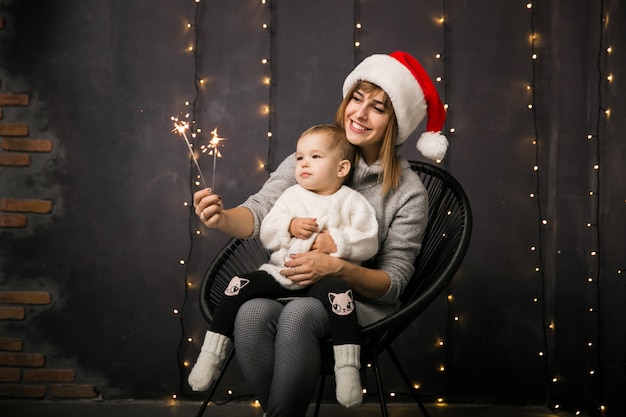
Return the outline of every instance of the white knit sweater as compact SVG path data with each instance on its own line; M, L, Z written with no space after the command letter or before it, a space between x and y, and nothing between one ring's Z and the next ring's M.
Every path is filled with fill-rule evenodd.
M290 255L309 251L318 233L305 240L292 237L288 231L291 220L295 218L315 218L320 231L326 229L330 234L337 248L336 252L330 255L354 262L362 262L374 256L378 249L378 226L374 209L362 195L346 186L342 186L338 191L331 195L321 195L308 190L297 184L288 188L278 199L263 220L260 227L260 238L264 246L271 251L270 262L261 266L260 269L269 272L284 288L301 290L302 286L281 275L280 271L287 268L283 265Z

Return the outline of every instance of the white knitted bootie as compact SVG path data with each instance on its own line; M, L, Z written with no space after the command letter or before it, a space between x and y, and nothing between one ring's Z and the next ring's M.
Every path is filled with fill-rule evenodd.
M335 362L334 370L336 383L336 396L338 403L347 408L362 404L362 386L360 376L360 345L354 344L346 344L344 345L337 345L333 346Z
M207 331L205 337L199 356L188 378L188 382L191 388L195 391L204 391L209 387L212 381L218 378L224 361L232 342L227 336L209 331Z

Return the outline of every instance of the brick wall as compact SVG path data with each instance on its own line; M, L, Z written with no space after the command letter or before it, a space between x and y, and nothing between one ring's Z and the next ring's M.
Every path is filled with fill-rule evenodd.
M75 370L69 369L55 369L47 364L45 352L33 352L29 350L28 341L15 337L4 330L0 335L0 398L55 399L95 398L98 394L95 386L78 382ZM28 121L5 120L6 109L18 106L30 106L29 93L6 91L0 79L0 177L3 171L25 169L31 165L32 158L44 158L52 152L52 141L44 138L30 138ZM13 329L28 325L29 311L48 308L52 301L50 293L43 291L26 291L21 288L0 288L0 324L14 323L18 325L2 327ZM26 229L30 216L45 215L51 213L53 208L53 201L33 196L29 198L16 198L6 194L0 188L0 233L5 229ZM0 15L0 30L4 29L5 20Z

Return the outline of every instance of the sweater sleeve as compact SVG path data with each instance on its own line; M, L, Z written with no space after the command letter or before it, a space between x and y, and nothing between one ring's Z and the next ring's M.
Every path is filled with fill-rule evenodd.
M396 208L376 259L375 267L387 272L391 280L391 284L387 293L375 301L384 304L398 303L399 298L414 273L413 263L421 249L421 243L428 219L428 195L427 190L414 172L408 171L402 185L391 198L390 205Z
M289 225L293 217L290 211L288 202L292 195L290 192L293 188L289 188L277 199L274 205L263 219L260 226L259 236L265 248L271 251L276 251L282 248L288 247L291 237L289 231Z
M328 227L328 230L337 247L337 252L332 255L354 262L360 262L368 259L374 256L378 250L378 224L375 211L365 198L355 191L346 188L347 192L342 195L342 199L339 210L340 222L337 227Z
M270 176L261 189L255 194L251 196L239 206L248 208L252 212L254 219L254 229L253 234L249 237L254 237L259 235L261 222L284 191L288 188L296 183L294 175L295 165L296 160L294 154L286 158Z

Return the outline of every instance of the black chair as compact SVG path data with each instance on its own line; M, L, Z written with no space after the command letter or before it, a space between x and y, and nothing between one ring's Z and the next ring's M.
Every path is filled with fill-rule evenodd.
M401 297L402 307L396 313L361 329L363 362L371 364L375 377L383 417L388 416L377 356L386 351L423 414L428 417L428 412L402 367L398 358L390 345L422 311L445 290L462 262L469 245L472 226L471 207L465 191L454 177L440 167L426 163L411 161L411 167L420 177L429 194L429 218L422 244L422 249L415 262L415 273ZM269 258L269 254L256 239L244 239L232 238L215 258L206 273L200 289L200 309L206 320L211 323L212 315L230 279L239 273L256 269ZM331 342L326 340L319 391L315 409L315 417L319 414L326 375L333 375ZM202 416L234 354L233 348L229 353L219 378L209 387L206 397L196 416Z

